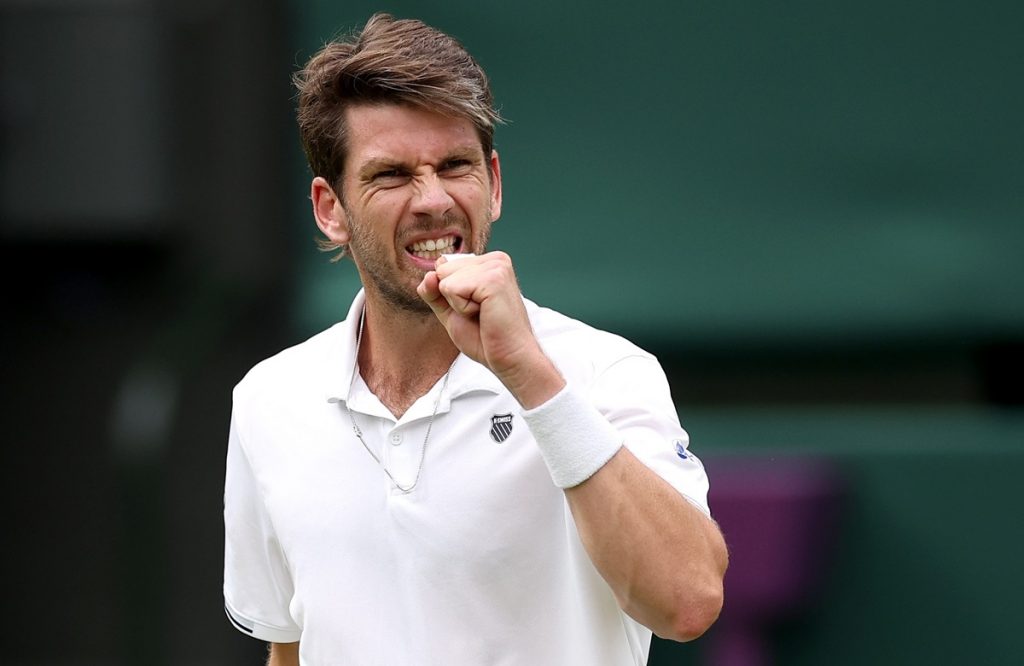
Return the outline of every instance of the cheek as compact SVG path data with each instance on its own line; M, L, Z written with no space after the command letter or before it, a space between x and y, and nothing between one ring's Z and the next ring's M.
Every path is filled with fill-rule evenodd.
M397 221L401 219L403 208L403 203L400 197L390 193L382 193L374 196L372 200L360 207L355 216L350 216L353 228L357 226L360 228L359 235L366 237L372 235L384 235L397 226Z
M489 215L492 207L492 198L490 188L484 184L474 183L450 190L450 194L462 210L471 216L484 215L490 221Z
M391 191L384 193L375 201L370 215L375 227L382 233L388 230L392 231L398 227L408 207L409 198L408 194L398 191Z

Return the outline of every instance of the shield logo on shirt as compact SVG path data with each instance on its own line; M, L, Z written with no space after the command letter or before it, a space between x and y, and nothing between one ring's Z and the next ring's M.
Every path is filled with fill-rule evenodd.
M493 415L491 418L491 427L489 433L491 437L495 442L500 443L504 442L512 432L513 424L513 415L511 413L502 415Z

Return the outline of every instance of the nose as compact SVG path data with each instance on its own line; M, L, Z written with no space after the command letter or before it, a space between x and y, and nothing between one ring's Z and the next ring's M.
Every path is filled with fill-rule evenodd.
M454 201L446 189L443 180L434 171L416 178L413 199L411 203L411 213L424 214L434 217L441 217L453 207Z

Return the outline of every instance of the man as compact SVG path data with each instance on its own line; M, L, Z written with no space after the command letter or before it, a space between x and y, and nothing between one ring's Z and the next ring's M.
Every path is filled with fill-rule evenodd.
M491 142L496 115L485 75L457 41L421 23L376 14L356 38L329 44L298 74L300 131L312 170L312 212L330 247L352 256L363 285L344 322L257 365L235 389L225 491L226 559L224 588L227 614L237 629L272 644L270 664L644 664L652 633L676 640L693 640L715 620L721 607L726 550L706 505L707 480L701 464L688 450L663 373L653 357L617 336L598 331L522 299L509 256L485 250L491 226L502 210L501 168Z

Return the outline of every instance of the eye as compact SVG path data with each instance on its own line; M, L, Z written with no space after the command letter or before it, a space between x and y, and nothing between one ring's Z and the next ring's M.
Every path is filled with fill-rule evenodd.
M473 164L471 160L464 158L456 158L446 161L442 166L442 171L448 175L460 175L464 173L468 173L472 168Z
M373 182L383 187L396 186L401 184L408 180L408 175L403 171L399 169L383 169L374 173L372 177Z

